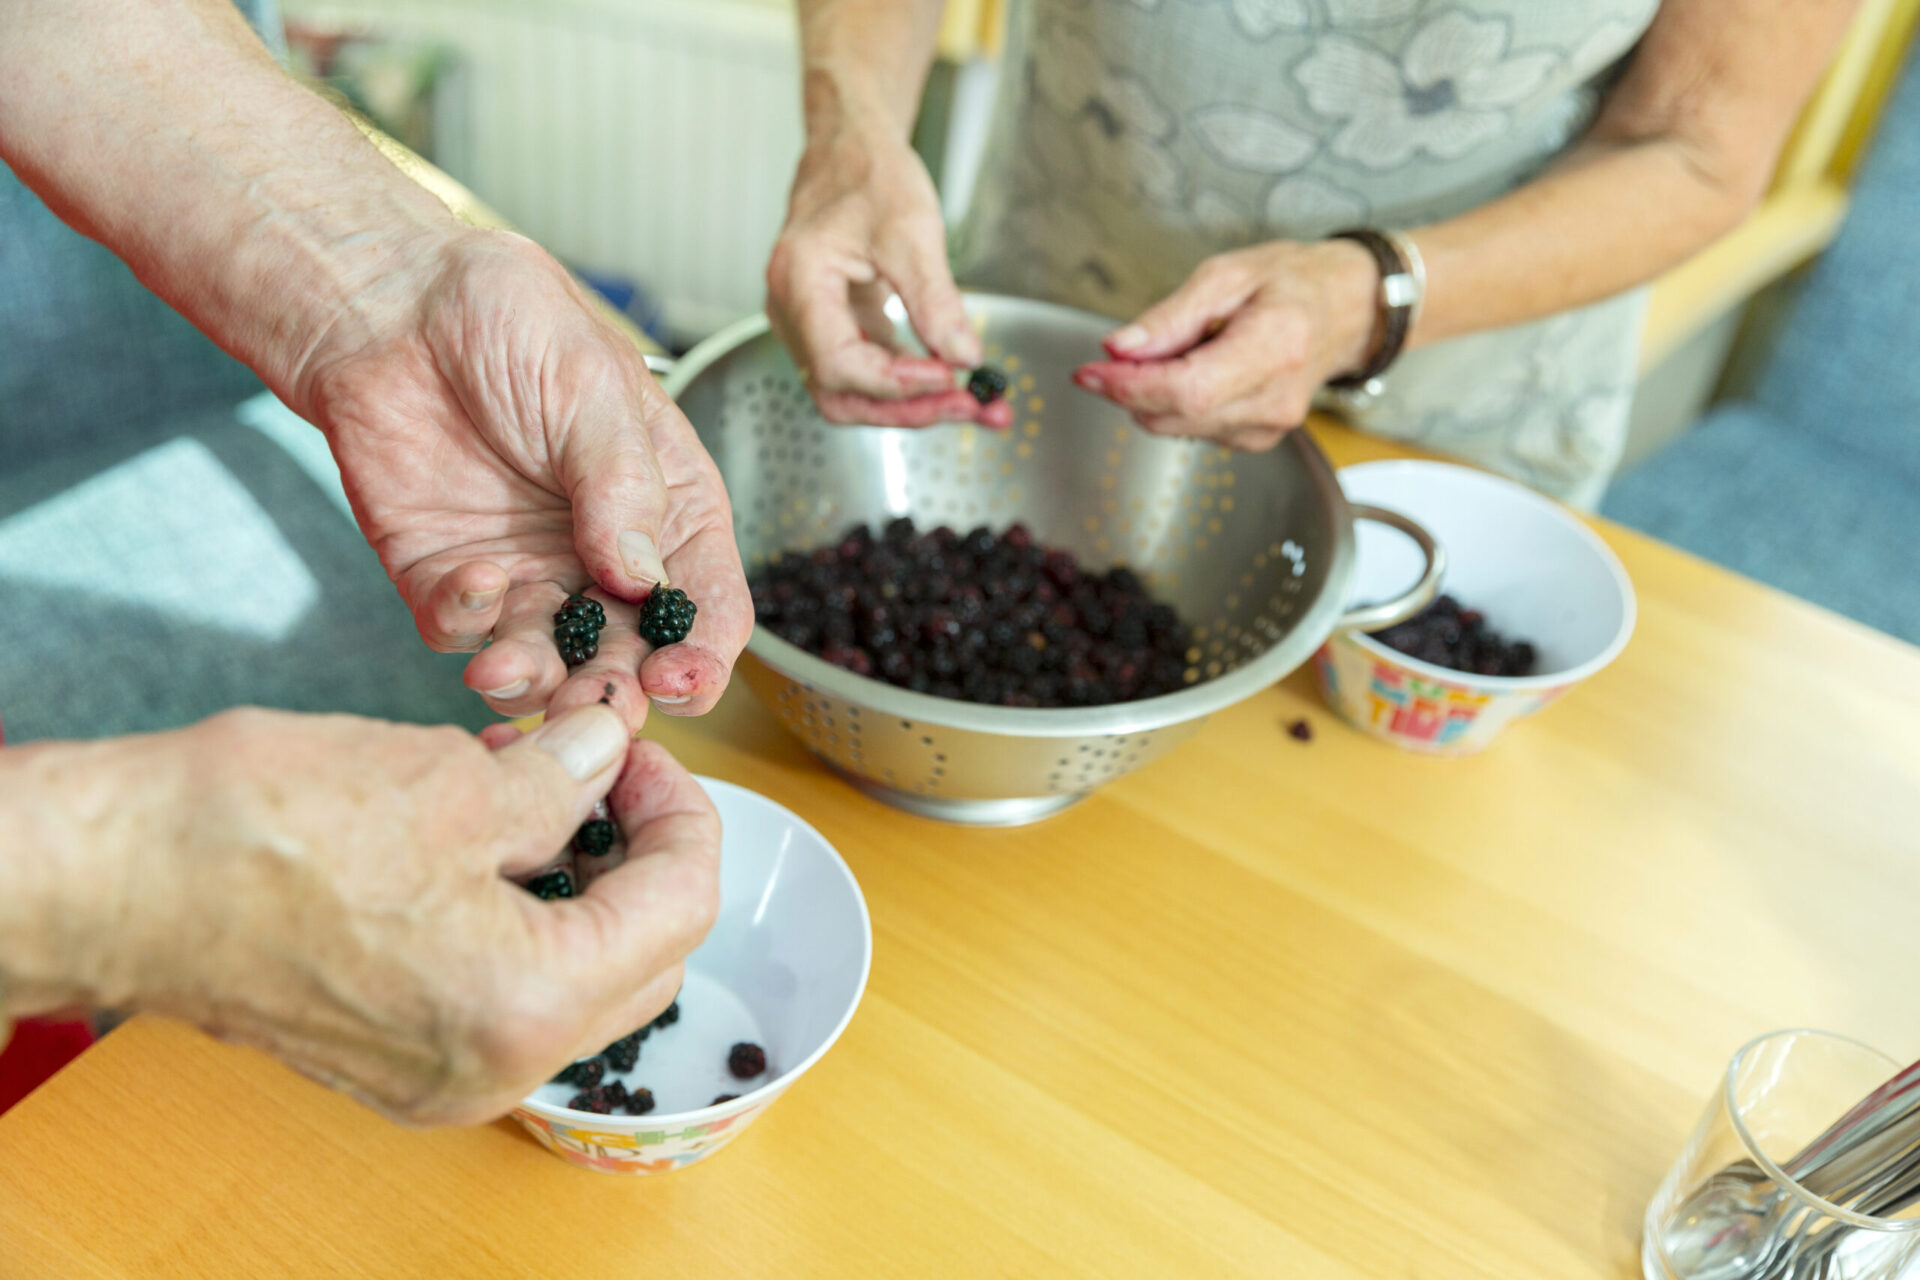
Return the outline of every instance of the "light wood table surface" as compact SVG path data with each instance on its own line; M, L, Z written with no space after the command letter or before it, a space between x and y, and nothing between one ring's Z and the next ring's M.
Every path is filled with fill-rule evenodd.
M1302 674L1222 715L1172 757L1048 823L1013 831L962 831L893 812L834 780L741 688L706 722L651 725L693 768L756 788L807 816L844 852L869 897L876 934L872 987L843 1041L733 1146L672 1175L627 1180L572 1169L506 1122L463 1131L404 1132L255 1055L146 1018L119 1030L0 1122L0 1275L728 1277L1634 1277L1642 1208L1733 1050L1757 1032L1800 1023L1853 1033L1905 1060L1920 1053L1920 1008L1911 969L1920 889L1920 653L1630 534L1607 529L1641 594L1639 634L1615 666L1472 760L1417 759L1337 725ZM1337 463L1389 451L1340 431L1324 432ZM1302 745L1283 726L1304 714L1318 733Z

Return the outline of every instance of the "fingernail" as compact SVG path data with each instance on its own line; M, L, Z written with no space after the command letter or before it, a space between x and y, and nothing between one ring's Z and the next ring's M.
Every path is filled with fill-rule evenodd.
M611 711L595 705L582 708L546 722L531 735L531 740L557 760L575 781L584 782L596 777L621 759L628 749L628 732L623 721Z
M463 592L459 599L463 608L471 612L484 612L499 600L506 588L502 587L482 592Z
M663 586L668 585L667 573L653 538L644 531L631 530L621 533L619 540L619 549L627 571L632 577Z
M1105 381L1098 375L1090 371L1082 369L1075 372L1073 376L1073 381L1085 390L1104 395L1106 388Z
M530 679L524 678L500 688L482 691L485 697L502 700L515 698L523 695L530 689Z
M683 705L692 701L691 696L668 697L666 696L650 695L650 699L654 704L662 706L672 706Z
M963 327L952 330L947 336L944 343L949 358L968 365L978 365L983 359L983 350L980 338L971 328Z
M1131 351L1147 343L1151 336L1145 328L1137 324L1130 324L1108 335L1104 343L1109 349L1117 351Z

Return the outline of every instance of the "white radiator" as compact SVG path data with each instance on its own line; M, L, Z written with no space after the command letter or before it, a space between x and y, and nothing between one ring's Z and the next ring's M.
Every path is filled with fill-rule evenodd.
M632 278L656 301L676 338L695 338L763 305L765 261L784 212L786 192L801 146L797 41L791 7L774 0L287 0L288 17L443 41L461 54L460 88L438 162L512 222L573 265Z

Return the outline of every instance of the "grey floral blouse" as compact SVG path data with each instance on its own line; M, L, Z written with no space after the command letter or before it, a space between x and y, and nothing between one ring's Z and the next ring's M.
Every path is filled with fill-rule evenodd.
M983 172L954 242L960 278L980 288L1044 297L1125 319L1172 291L1204 257L1269 238L1316 238L1344 226L1411 227L1466 211L1532 178L1585 130L1611 74L1649 25L1659 0L1017 0ZM1469 336L1407 354L1388 375L1386 394L1356 417L1357 426L1469 458L1581 505L1596 502L1623 449L1645 293L1636 291L1538 322Z

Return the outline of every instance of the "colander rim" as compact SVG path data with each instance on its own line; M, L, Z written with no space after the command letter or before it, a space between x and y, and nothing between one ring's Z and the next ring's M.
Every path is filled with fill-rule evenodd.
M1304 428L1293 431L1270 453L1291 448L1305 469L1330 523L1327 569L1316 597L1275 645L1234 669L1174 693L1147 699L1081 708L1011 708L919 693L842 669L788 642L757 622L747 645L747 653L812 692L824 693L888 717L956 730L1036 738L1123 735L1170 726L1207 716L1258 694L1304 664L1332 634L1342 613L1356 556L1353 514L1330 461ZM675 362L662 380L663 389L677 402L692 383L723 357L772 331L764 311L721 328ZM962 292L965 303L1055 312L1069 318L1105 320L1078 309L1034 299L971 290Z

